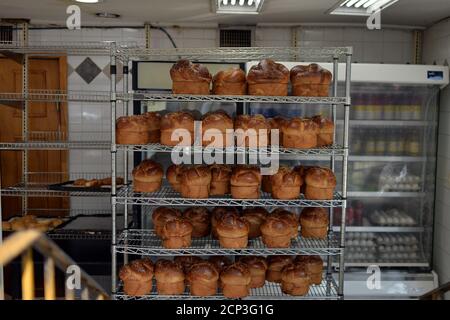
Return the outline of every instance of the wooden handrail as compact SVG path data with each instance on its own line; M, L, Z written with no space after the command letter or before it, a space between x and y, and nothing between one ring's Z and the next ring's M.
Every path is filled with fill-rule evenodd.
M27 300L34 299L34 265L32 253L34 249L44 256L44 296L46 300L53 300L56 298L55 279L55 266L65 273L68 268L77 264L71 258L52 241L46 235L35 230L28 230L15 233L6 239L0 247L0 267L6 265L16 258L22 255L22 299ZM111 299L101 286L90 276L80 268L80 282L83 286L82 293L82 299L88 299L91 293L95 298L104 300ZM66 287L66 299L71 300L75 298L73 290Z
M435 289L430 291L419 297L419 300L443 300L444 298L444 294L448 292L450 292L450 282L448 282L444 284Z

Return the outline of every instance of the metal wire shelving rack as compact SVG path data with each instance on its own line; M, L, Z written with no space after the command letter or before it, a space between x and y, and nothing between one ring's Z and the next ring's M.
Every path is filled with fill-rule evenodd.
M139 297L130 297L124 294L117 278L117 254L124 254L124 262L128 261L128 255L147 256L202 255L262 255L285 254L291 255L312 254L319 254L327 257L325 279L321 286L312 286L310 292L304 297L294 297L283 294L277 284L267 284L263 288L253 290L249 299L267 298L265 299L338 299L343 297L344 274L345 216L347 201L347 179L349 118L350 104L352 48L225 48L165 49L119 48L112 44L111 64L112 68L111 87L111 104L112 114L111 131L112 135L111 148L111 156L113 183L112 190L112 290L116 299L136 299L140 300L159 299L197 299L187 293L179 296L158 296L154 289L150 295ZM189 153L208 151L200 147L189 147L178 149L157 144L139 145L116 145L115 124L118 103L123 103L128 111L127 104L133 101L207 102L240 102L246 105L252 103L271 103L309 105L327 105L331 108L333 120L336 124L336 108L341 105L344 109L343 130L343 143L332 147L306 150L279 148L269 149L270 152L288 155L295 159L322 156L329 158L331 170L336 170L336 161L342 161L342 185L333 200L314 201L301 198L287 201L272 199L269 195L263 193L260 199L251 200L235 199L228 197L211 197L207 199L185 199L165 185L156 193L134 193L131 185L117 191L114 183L117 167L117 152L123 152L128 160L128 153L141 152L166 153L175 151ZM299 238L293 241L291 247L286 249L266 249L260 240L251 241L247 248L238 250L221 248L216 240L209 238L194 240L190 248L171 250L164 249L152 230L138 229L127 229L120 233L117 232L116 211L123 205L126 226L127 224L129 205L148 206L243 206L324 207L330 210L330 226L328 239L317 241ZM331 97L278 97L157 94L143 91L129 91L124 81L123 92L116 91L116 83L115 68L120 61L124 68L124 75L128 75L129 63L134 60L175 62L181 58L206 62L246 62L268 58L272 58L278 61L333 61L333 93ZM345 96L337 97L338 61L345 60ZM333 209L337 207L342 208L342 221L338 232L333 232ZM238 154L253 151L244 148L227 148L217 152ZM337 280L333 279L333 258L339 259L336 264L338 271ZM223 299L219 293L209 299ZM128 177L128 164L125 163L125 177Z
M70 136L63 132L36 132L30 131L29 118L30 102L49 102L58 104L72 102L101 103L109 104L111 97L111 91L90 91L34 90L29 88L29 58L43 56L111 56L111 42L32 42L28 40L28 23L21 23L18 27L18 35L16 41L0 42L0 54L15 60L22 65L22 80L20 92L0 92L0 103L18 108L22 116L22 139L11 142L0 141L0 151L7 151L16 150L22 153L22 178L19 184L0 189L0 221L2 216L1 197L21 197L22 201L21 211L14 214L24 214L36 212L42 209L29 208L28 197L89 197L110 198L110 192L72 192L51 190L48 188L49 184L63 182L69 177L73 178L84 177L91 179L100 176L96 172L94 176L83 173L46 173L45 177L36 178L37 173L29 173L28 153L32 150L70 150L74 149L87 150L109 150L111 143L110 133L100 132L71 132ZM111 231L107 234L94 234L78 233L75 229L69 232L55 231L49 236L55 239L71 240L107 240L111 238ZM70 216L81 214L96 214L99 210L67 210ZM4 290L3 269L1 266L0 271L0 297ZM3 239L3 233L0 225L0 245ZM136 44L123 44L132 48ZM41 210L48 212L49 208Z

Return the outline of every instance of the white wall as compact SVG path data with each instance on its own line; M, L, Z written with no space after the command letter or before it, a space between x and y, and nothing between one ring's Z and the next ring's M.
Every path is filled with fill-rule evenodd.
M450 85L441 92L441 101L439 117L439 141L438 152L437 177L435 220L434 255L434 267L440 278L440 283L444 283L450 281ZM428 29L425 33L424 44L424 63L429 64L442 64L447 65L450 61L450 19L437 24Z
M348 27L310 27L296 28L298 46L354 46L354 62L389 63L404 63L411 62L413 54L413 40L411 31L405 30L386 29L378 31L370 31L364 28ZM74 44L78 42L87 42L110 41L133 43L143 46L145 42L145 36L144 29L126 28L84 28L80 30L53 29L44 29L30 30L30 42L60 42ZM81 132L89 140L92 136L109 138L110 126L110 111L109 104L85 103L78 103L70 102L69 107L69 133L72 137ZM86 150L70 150L70 172L102 173L109 174L110 170L110 151ZM218 30L214 28L203 29L195 28L167 28L178 47L214 47L219 44L218 35ZM74 71L87 57L75 56L68 56L69 69L68 84L68 90L84 90L105 91L109 90L109 78L105 72L100 72L89 84ZM286 27L256 27L254 31L254 46L285 47L292 46L293 34L293 29ZM72 198L72 208L83 209L109 209L109 198L102 202L97 199L84 199ZM172 44L164 33L159 30L151 30L151 48L171 48ZM108 68L109 57L100 57L94 56L89 58L102 70ZM122 88L122 81L119 76L118 88ZM120 154L118 168L122 169Z

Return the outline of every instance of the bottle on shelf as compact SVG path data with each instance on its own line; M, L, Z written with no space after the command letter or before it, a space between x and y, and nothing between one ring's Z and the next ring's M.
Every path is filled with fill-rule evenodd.
M386 94L383 109L383 119L386 120L394 120L395 118L395 113L396 105L395 107L396 101L396 95L394 94Z
M420 154L420 130L416 129L412 129L407 132L407 137L405 149L406 154L410 156L419 156Z
M395 134L393 130L392 130L387 133L386 142L387 146L386 147L386 155L393 156L397 155L397 146Z
M368 130L367 129L367 133L365 139L364 138L365 144L365 155L373 155L375 154L376 146L376 140L375 133L376 135L376 130L372 129Z
M382 129L378 129L377 132L376 137L375 154L381 156L381 155L385 155L386 151L386 137L385 130Z
M422 118L422 104L421 97L417 95L414 95L412 99L412 105L411 116L411 120L421 120Z
M360 155L362 152L362 138L361 140L362 131L360 128L356 128L352 130L351 147L351 153L355 155Z
M372 104L371 102L372 108L372 109L373 115L372 113L373 120L382 120L383 118L383 106L385 103L385 96L381 94L374 94L372 98Z

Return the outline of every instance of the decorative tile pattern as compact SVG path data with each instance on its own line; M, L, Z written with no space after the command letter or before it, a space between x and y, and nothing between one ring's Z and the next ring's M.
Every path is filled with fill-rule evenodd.
M118 61L117 64L117 68L116 81L119 82L120 82L123 77L123 65L122 63ZM105 75L110 79L110 63L108 63L102 70Z
M102 70L93 62L91 58L88 57L85 59L81 63L75 70L80 77L87 83L89 84L90 83L99 75Z

